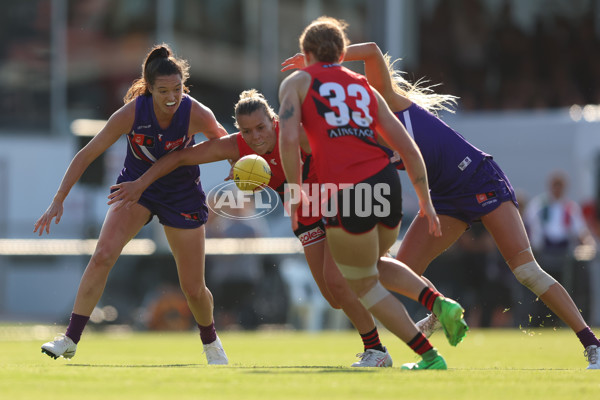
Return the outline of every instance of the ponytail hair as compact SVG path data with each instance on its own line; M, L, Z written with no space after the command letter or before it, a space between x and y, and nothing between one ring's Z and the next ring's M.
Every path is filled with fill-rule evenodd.
M426 86L427 80L420 79L413 83L406 80L403 76L405 72L395 69L394 65L402 59L397 59L392 62L389 54L385 54L384 57L392 82L392 87L395 92L405 97L427 110L437 115L440 111L447 111L453 113L456 106L458 97L451 95L437 93L432 89L440 84Z
M151 94L149 89L155 82L158 77L178 74L181 78L184 92L188 94L189 90L185 83L189 77L189 63L185 60L176 57L168 45L163 43L153 47L147 55L142 65L142 73L140 78L136 79L128 90L124 98L124 102L128 103L141 95L150 96Z
M237 129L240 129L237 120L238 116L243 115L249 115L257 110L262 109L269 118L274 121L278 120L277 112L275 112L261 93L255 89L249 89L251 90L246 90L241 93L238 101L234 107L234 124Z

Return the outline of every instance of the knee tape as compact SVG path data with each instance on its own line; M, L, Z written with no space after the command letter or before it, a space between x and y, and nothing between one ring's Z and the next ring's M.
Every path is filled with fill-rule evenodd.
M558 282L556 280L540 268L536 261L532 261L522 265L514 269L513 272L517 279L525 286L538 296L539 296L546 292L553 284Z
M356 280L378 275L377 264L370 267L358 267L345 265L337 263L339 269L342 275L345 279Z
M385 298L387 296L391 294L383 287L379 281L365 294L359 300L367 310L368 310Z

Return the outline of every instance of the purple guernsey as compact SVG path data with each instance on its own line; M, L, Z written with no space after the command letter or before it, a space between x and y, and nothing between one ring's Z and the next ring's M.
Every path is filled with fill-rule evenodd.
M410 107L400 112L395 113L415 141L421 152L427 167L428 180L432 194L439 195L445 195L453 193L469 180L483 159L490 156L467 142L462 135L455 131L434 115L414 103Z
M141 96L136 99L135 119L131 132L127 134L128 146L124 167L116 183L135 180L148 170L157 159L173 151L192 146L196 143L193 137L188 137L188 133L192 101L189 96L183 95L180 105L173 117L170 126L165 129L161 129L155 116L152 96ZM180 167L152 183L144 192L139 202L159 217L161 223L170 226L184 228L192 228L200 225L206 221L207 213L205 201L205 195L200 184L200 171L198 165Z

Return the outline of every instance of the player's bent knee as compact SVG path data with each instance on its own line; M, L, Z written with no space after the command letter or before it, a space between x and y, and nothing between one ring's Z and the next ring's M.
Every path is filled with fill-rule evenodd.
M329 302L328 301L329 306L333 309L338 310L342 310L343 308L339 303Z
M325 299L328 303L331 308L335 309L340 309L342 308L338 301L337 300L336 295L332 293L330 287L325 287L327 288L319 288L321 294Z
M532 291L535 295L540 296L548 290L553 284L557 283L557 281L543 270L541 268L536 261L532 261L518 267L513 270L514 274L519 281L521 283Z
M360 296L359 300L368 311L370 309L377 304L390 294L382 285L378 280L375 285L361 297Z
M378 276L377 263L369 267L358 267L345 265L337 263L338 267L342 275L346 280L361 280ZM390 294L382 285L378 279L372 288L366 291L365 295L359 296L359 300L367 310L371 308Z
M341 264L337 263L340 272L345 279L354 280L362 279L378 275L377 263L369 267L358 267Z

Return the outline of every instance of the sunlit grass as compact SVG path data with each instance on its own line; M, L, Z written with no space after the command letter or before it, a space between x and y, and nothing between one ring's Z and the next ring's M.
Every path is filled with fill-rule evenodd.
M596 399L600 390L600 371L587 371L582 347L569 329L524 331L514 330L471 330L464 342L455 348L448 345L442 334L433 335L432 342L446 358L450 370L413 372L400 370L401 363L417 360L411 351L388 332L382 331L382 339L394 358L394 367L390 369L355 369L348 366L355 361L354 355L361 350L360 337L352 331L313 333L287 331L221 332L220 336L230 359L230 366L207 366L198 335L194 332L174 333L84 333L75 358L54 360L40 353L40 345L54 334L55 327L20 327L0 326L0 397L4 399L108 399L122 398L159 399L346 399L350 398L405 399L419 398L470 399ZM39 337L50 332L50 337Z

